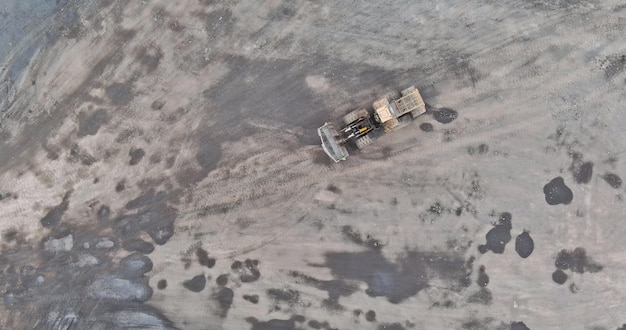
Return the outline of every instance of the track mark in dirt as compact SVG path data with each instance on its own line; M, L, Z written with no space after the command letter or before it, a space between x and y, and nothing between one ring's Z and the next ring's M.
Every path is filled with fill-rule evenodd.
M587 257L585 248L578 247L571 251L564 249L560 251L556 258L555 265L557 269L564 270L570 270L577 273L581 274L585 272L595 273L601 271L604 267Z
M552 280L556 283L560 285L564 284L566 281L568 277L568 276L566 273L559 269L556 269L552 274Z
M570 188L565 185L563 178L559 176L553 179L548 183L544 186L543 190L545 197L546 202L550 205L554 205L563 204L565 205L570 204L573 199L573 194Z
M622 184L622 180L618 175L611 173L606 173L603 177L603 178L612 188L617 189L621 188Z
M258 269L259 261L254 259L247 259L243 262L235 260L231 265L231 269L238 275L240 281L246 283L253 282L259 279L261 274Z
M206 278L204 274L199 274L201 275L197 275L190 279L185 281L182 283L185 288L193 292L198 292L203 291L206 285Z
M512 229L512 225L511 221L512 217L510 213L506 212L503 212L495 225L486 235L486 244L478 246L478 251L483 254L488 251L492 251L493 253L500 254L504 252L506 244L511 240L511 236L510 231Z
M41 225L46 228L51 228L57 225L61 220L63 215L67 210L69 206L69 199L72 192L68 191L64 196L62 202L58 205L49 210L45 216L40 220Z
M523 258L527 258L533 252L534 248L534 242L528 231L524 230L521 234L516 237L515 249L519 256Z
M78 115L79 127L78 132L78 136L81 137L89 135L95 135L99 131L100 127L108 121L107 111L103 109L99 109L94 112L88 116L83 110Z

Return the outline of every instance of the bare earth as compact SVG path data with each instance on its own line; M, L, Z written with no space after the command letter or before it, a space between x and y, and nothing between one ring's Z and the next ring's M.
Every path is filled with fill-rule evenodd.
M10 80L3 70L0 133L0 284L2 329L104 329L125 327L199 329L616 329L626 323L624 217L626 97L626 8L621 1L378 1L167 1L108 1L83 5L72 19L48 19L50 31L63 31L49 43L41 43L19 80ZM326 121L337 122L350 110L371 104L377 96L413 85L420 89L430 111L408 127L385 136L340 164L331 164L320 147L315 129ZM16 49L38 40L29 35ZM77 10L68 2L63 11Z

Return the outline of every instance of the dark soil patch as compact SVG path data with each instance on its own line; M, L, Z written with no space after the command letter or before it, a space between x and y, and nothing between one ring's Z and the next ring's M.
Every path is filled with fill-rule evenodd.
M206 284L206 278L204 274L200 274L195 276L191 279L183 282L183 286L187 289L193 292L199 292L203 290L205 288Z
M432 132L434 128L432 124L428 123L423 123L419 125L419 127L422 131L427 132Z
M522 231L524 232L516 237L515 249L519 256L523 258L527 258L533 252L534 248L534 242L533 240L527 231Z
M383 247L382 243L377 239L374 238L367 234L365 241L359 232L355 230L350 226L342 226L342 232L346 238L347 238L352 242L356 244L364 246L375 250L379 250Z
M198 259L199 264L208 268L210 268L214 267L216 263L216 259L208 256L208 252L202 248L200 246L196 251L196 255Z
M85 112L81 111L78 116L79 126L78 132L78 136L80 137L88 135L95 135L98 131L101 126L108 121L107 111L103 109L98 109L90 115L87 115Z
M477 285L481 287L485 287L488 285L489 281L489 277L486 273L486 269L484 265L481 265L479 268L479 272L477 280Z
M433 115L434 119L440 123L445 124L451 123L453 121L457 118L458 114L455 110L447 108L440 108L440 109L433 111Z
M482 287L478 292L476 292L468 297L468 302L471 303L476 303L480 304L487 305L491 304L493 298L492 295L491 291L486 288Z
M611 173L606 173L603 177L603 178L611 187L615 189L619 189L620 188L622 184L622 180L618 175Z
M586 184L590 182L592 176L593 170L593 163L591 162L585 162L578 166L575 166L572 170L575 182L579 184Z
M222 317L225 317L232 304L234 297L234 293L232 289L226 287L222 287L218 292L216 295L216 299L219 304L219 305L222 310Z
M291 305L297 304L300 298L300 294L299 291L291 289L285 289L287 288L279 289L273 288L267 290L267 293L270 298L276 301L280 301L285 302Z
M603 266L594 262L589 258L587 257L585 249L581 247L577 247L572 251L564 250L566 249L561 250L557 256L555 263L556 268L561 270L565 270L569 269L574 272L583 274L581 273L587 272L594 273L598 272L602 270Z
M228 274L222 274L217 277L216 282L219 286L223 286L227 285L228 281Z
M118 106L124 106L129 104L134 99L133 88L131 83L114 83L107 87L105 91L107 96L113 105Z
M129 161L129 165L132 166L136 165L142 160L145 155L145 151L143 149L139 148L131 148L129 152L130 159Z
M566 204L564 205L570 204L573 199L573 194L570 188L565 185L563 178L559 176L551 180L549 183L544 186L543 190L545 197L546 202L550 205Z
M102 221L107 220L110 216L111 212L110 208L106 205L102 205L97 212L97 218Z

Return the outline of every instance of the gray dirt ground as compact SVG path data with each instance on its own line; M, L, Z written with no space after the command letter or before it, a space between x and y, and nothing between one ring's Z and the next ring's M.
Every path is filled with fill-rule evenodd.
M626 322L624 220L625 158L626 8L621 1L280 1L110 1L61 3L56 15L46 20L46 43L29 34L18 46L30 57L20 76L3 69L0 115L0 259L1 329L106 329L111 328L260 329L616 329ZM338 122L348 110L369 105L378 95L412 85L419 87L430 111L403 130L383 136L364 152L354 152L347 161L332 165L320 149L315 129L326 121ZM14 67L22 57L12 56L4 67Z

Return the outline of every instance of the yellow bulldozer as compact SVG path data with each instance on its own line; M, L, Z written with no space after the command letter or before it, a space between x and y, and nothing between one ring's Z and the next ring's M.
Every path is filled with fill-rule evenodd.
M400 93L392 92L374 102L372 112L365 109L358 109L350 112L343 117L343 128L337 130L331 123L327 122L317 130L321 140L323 151L335 162L345 160L349 155L346 145L352 142L359 150L368 145L383 132L389 132L405 126L415 118L426 112L425 104L419 92L415 87L411 86Z

